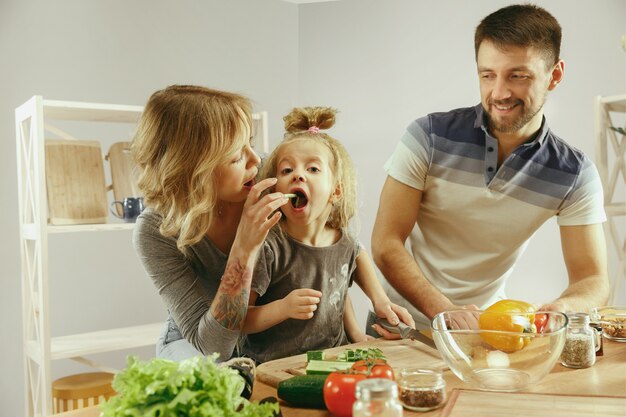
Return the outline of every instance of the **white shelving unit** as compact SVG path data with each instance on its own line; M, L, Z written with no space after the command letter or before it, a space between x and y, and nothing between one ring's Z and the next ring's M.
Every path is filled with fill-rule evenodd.
M155 344L162 326L161 322L139 326L135 326L57 337L51 336L50 317L48 259L48 238L50 234L63 233L102 232L128 231L132 229L133 223L92 224L61 226L48 224L44 130L64 134L46 123L51 120L120 123L136 123L144 108L139 106L60 101L44 99L40 96L34 96L15 110L17 156L21 265L23 333L26 410L28 416L52 416L51 379L51 361L61 359L71 359L97 368L109 370L84 357L99 353L136 348ZM267 113L261 112L252 115L259 146L263 152L269 152Z
M613 273L609 302L613 303L626 279L626 238L623 227L618 224L626 220L626 200L625 196L626 174L626 137L615 131L609 127L620 127L626 129L626 94L615 96L598 96L595 101L596 156L596 163L604 190L605 204L605 209L608 219L605 225L610 247L614 249L616 253L618 266Z

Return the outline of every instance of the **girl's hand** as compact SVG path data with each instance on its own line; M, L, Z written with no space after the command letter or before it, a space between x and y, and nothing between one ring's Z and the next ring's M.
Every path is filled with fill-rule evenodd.
M255 253L261 246L266 237L268 232L280 219L282 214L276 210L287 203L288 199L281 193L271 193L261 197L262 192L276 184L276 178L267 178L254 185L251 189L245 202L235 241L233 248L238 244L246 253Z
M383 303L374 304L374 310L377 316L380 317L386 318L389 323L396 326L401 321L410 327L415 328L415 324L414 320L407 309L391 302L388 301ZM390 340L395 340L401 338L399 334L389 332L376 323L371 327L384 338Z
M381 303L377 303L373 305L374 311L378 317L386 318L388 322L392 325L397 325L401 321L406 324L410 327L415 328L415 324L414 320L406 308L400 306L394 303L388 301Z
M381 326L377 324L373 324L371 327L374 331L381 335L384 339L389 340L397 340L401 339L401 338L400 334L396 333L392 333L388 331Z
M369 341L373 341L377 339L375 338L362 332L357 335L355 335L351 338L349 338L352 343L364 342Z
M300 289L295 289L283 299L284 307L283 311L286 311L287 316L294 319L305 320L312 318L322 295L322 292L311 289L302 288Z
M396 313L400 320L401 321L406 324L411 328L415 328L415 322L412 316L408 311L407 309L394 303L390 303L391 309Z

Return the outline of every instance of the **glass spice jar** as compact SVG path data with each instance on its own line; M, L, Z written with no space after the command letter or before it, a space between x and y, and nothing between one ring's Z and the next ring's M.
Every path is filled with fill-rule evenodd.
M575 313L568 316L569 321L565 343L560 359L562 365L571 368L586 368L594 365L596 358L595 337L596 339L595 330L589 326L590 321L588 313Z
M403 409L401 404L398 399L398 386L396 382L392 380L380 378L370 378L357 382L355 394L356 400L353 406L352 417L403 417Z
M594 319L595 320L590 320L590 327L595 330L595 344L596 356L603 356L603 351L602 328L602 324Z
M400 400L406 409L417 411L428 411L439 407L443 405L446 399L446 385L442 375L441 371L430 369L406 368L401 370L398 379L398 384L400 388Z

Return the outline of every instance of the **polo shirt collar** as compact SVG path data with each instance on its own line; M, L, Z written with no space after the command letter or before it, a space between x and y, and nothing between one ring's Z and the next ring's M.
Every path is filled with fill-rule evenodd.
M542 145L549 133L549 129L547 125L545 116L542 116L542 123L538 133L534 139L522 145L522 146L536 144ZM476 118L474 124L474 128L478 129L478 128L482 129L485 133L489 133L486 124L486 119L483 106L479 102L479 104L475 106Z

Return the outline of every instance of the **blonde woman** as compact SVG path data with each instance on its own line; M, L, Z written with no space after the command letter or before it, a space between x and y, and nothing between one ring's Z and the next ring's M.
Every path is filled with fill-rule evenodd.
M270 231L254 273L256 288L252 291L249 310L243 332L248 334L243 349L244 354L260 362L314 350L327 348L369 339L356 323L348 294L348 288L355 280L371 300L376 313L394 324L401 320L412 326L413 322L407 310L390 302L376 276L372 260L347 228L356 211L356 183L351 159L343 146L335 139L320 131L334 126L335 110L324 107L295 108L285 119L286 137L268 158L261 172L261 178L278 177L273 191L290 196L290 203L281 207L282 221Z
M223 362L231 357L245 319L252 282L252 271L263 241L271 227L279 221L281 214L275 211L288 201L282 193L274 192L261 197L262 192L275 184L276 180L271 178L255 183L260 159L251 147L251 113L249 100L239 95L197 86L174 86L155 92L150 98L143 113L131 147L132 154L140 170L139 186L143 194L147 208L138 218L133 238L138 255L164 302L169 315L157 345L157 357L180 360L197 355L218 352Z

